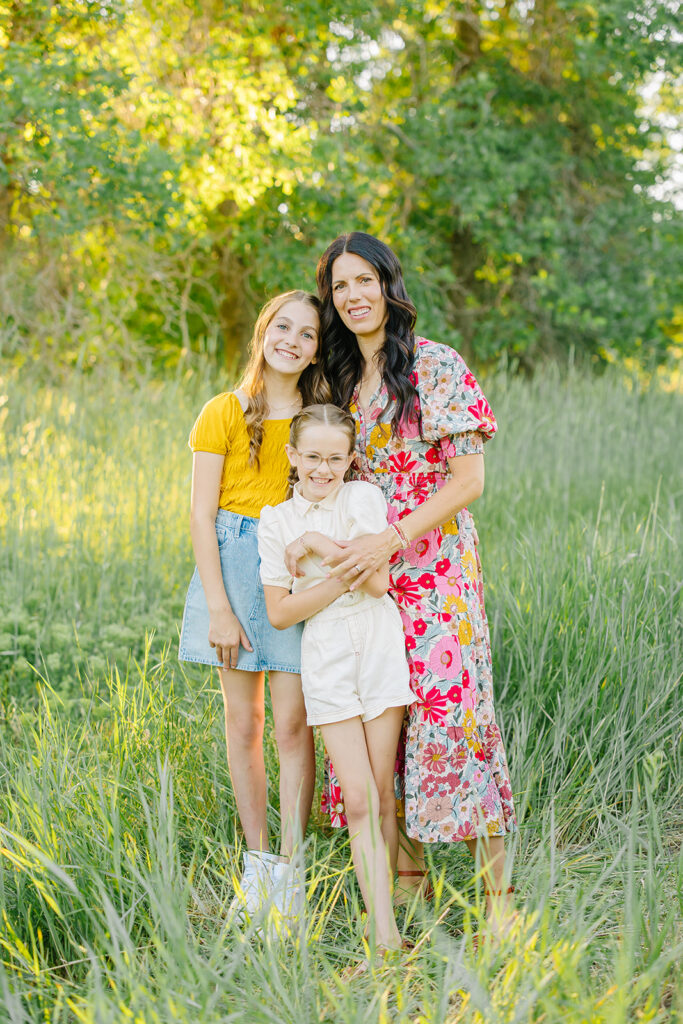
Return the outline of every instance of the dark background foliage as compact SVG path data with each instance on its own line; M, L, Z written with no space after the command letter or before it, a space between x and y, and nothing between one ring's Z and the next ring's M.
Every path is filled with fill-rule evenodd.
M4 320L1 354L21 360L38 354L49 361L84 366L107 357L135 363L148 354L163 364L194 348L223 353L232 364L243 349L255 311L268 294L290 287L312 287L315 259L336 233L356 228L376 233L395 247L403 263L423 333L454 345L478 364L504 355L524 366L574 350L599 363L631 356L648 363L664 360L682 339L674 288L681 277L680 212L666 192L672 175L671 119L679 73L673 4L626 0L592 4L573 0L409 0L231 3L171 0L163 8L138 0L3 3L0 7L0 242Z

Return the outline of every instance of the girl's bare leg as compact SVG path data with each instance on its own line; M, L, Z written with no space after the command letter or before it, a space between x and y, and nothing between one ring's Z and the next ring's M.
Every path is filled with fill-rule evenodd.
M266 817L266 779L263 753L264 703L264 674L230 669L219 669L224 705L228 764L239 817L248 849L268 851L268 837Z
M374 939L377 944L391 948L399 948L401 943L394 916L390 890L390 880L386 846L381 835L379 818L380 810L379 794L373 776L364 727L359 716L347 721L321 726L322 735L343 792L350 836L353 862L370 920L374 925Z
M276 740L280 766L281 854L290 858L298 840L304 836L311 808L315 781L315 753L312 729L306 725L306 713L299 675L271 670L269 677Z
M389 854L389 860L392 876L396 868L399 845L399 841L394 784L394 768L396 756L396 750L404 716L404 707L388 708L381 716L363 724L371 766L378 792L380 813L381 832Z

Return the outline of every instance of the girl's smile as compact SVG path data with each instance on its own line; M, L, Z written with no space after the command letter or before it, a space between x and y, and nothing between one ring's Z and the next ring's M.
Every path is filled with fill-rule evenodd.
M309 304L297 300L293 300L283 305L268 325L264 334L263 353L266 363L271 369L283 374L301 373L315 358L318 348L319 321L315 312Z
M287 444L286 449L290 462L297 470L301 495L309 501L319 501L336 490L342 482L354 456L354 452L348 450L349 444L348 435L338 427L320 423L312 423L302 429L300 434L297 449Z

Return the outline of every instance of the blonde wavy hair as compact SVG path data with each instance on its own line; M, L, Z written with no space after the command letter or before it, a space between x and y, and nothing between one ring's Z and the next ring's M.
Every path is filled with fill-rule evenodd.
M248 361L238 387L242 389L248 400L244 415L249 437L249 464L258 466L264 431L264 423L269 411L265 394L264 375L265 363L264 350L264 339L267 328L283 306L290 301L298 301L308 304L319 317L320 305L316 296L301 290L293 290L273 297L262 308L256 321L249 349ZM319 357L321 346L319 333L317 361L311 364L302 372L297 385L304 406L327 402L331 399L331 392L324 375Z
M320 404L313 404L305 407L292 418L290 429L290 444L293 448L297 448L303 429L310 424L317 424L335 427L346 433L349 445L349 454L354 451L356 440L356 428L354 419L350 413L333 404L327 402ZM294 486L298 480L298 473L295 466L291 466L289 473L287 498L292 497ZM351 465L343 478L347 479L351 471Z

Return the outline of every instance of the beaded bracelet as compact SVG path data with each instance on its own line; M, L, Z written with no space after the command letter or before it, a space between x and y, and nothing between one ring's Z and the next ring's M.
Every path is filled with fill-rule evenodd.
M401 550L405 550L409 546L409 542L402 529L397 523L391 523L391 527L397 535L401 544Z

